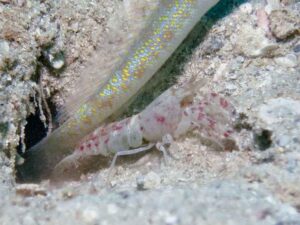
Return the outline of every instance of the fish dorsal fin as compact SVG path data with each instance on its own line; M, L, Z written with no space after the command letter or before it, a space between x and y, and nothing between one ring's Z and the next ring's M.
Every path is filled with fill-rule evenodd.
M58 113L56 117L57 122L61 124L74 114L76 110L92 96L95 92L100 87L108 80L116 68L118 68L123 62L125 56L128 52L136 39L138 39L141 31L146 25L148 20L158 7L161 0L147 0L143 1L137 0L124 0L116 12L116 14L109 19L107 25L109 31L105 32L100 39L101 45L88 60L84 67L79 70L77 79L71 86L71 90L68 95L64 100L64 105L58 108Z

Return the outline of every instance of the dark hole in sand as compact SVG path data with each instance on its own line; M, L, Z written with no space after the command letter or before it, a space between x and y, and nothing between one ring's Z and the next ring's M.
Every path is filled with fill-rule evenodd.
M255 143L261 151L263 151L269 148L272 144L272 138L271 140L272 132L268 130L263 129L265 130L263 130L259 133L254 134L254 141Z
M22 150L23 147L21 141L20 142L19 146L17 147L17 151L19 155L26 159L27 158L26 153L28 149L29 149L43 139L47 134L48 128L46 127L41 119L41 113L39 107L36 107L35 112L35 114L30 114L27 118L27 123L25 127L25 133L24 142L26 146L26 149L24 153ZM16 178L17 182L27 182L22 177L18 170L18 165L17 167L17 171ZM54 105L49 101L47 101L47 103L53 116L56 111ZM50 115L45 115L47 119L46 123L48 124L48 117ZM44 113L46 113L45 110Z
M27 119L27 123L25 127L25 137L24 141L26 146L26 149L28 149L33 146L37 143L44 137L45 137L47 132L47 128L45 128L43 123L40 118L40 113L38 107L36 110L36 114L31 114ZM22 156L26 155L22 152L22 149L21 142L17 150L20 155Z

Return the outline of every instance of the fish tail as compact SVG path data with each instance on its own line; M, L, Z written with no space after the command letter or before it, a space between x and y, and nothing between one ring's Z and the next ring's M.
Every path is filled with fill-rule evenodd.
M20 181L32 182L36 182L45 179L49 178L51 172L56 164L66 155L68 155L73 148L72 146L68 146L68 138L64 136L62 132L61 133L61 128L59 128L35 145L26 151L24 155L25 161L22 165L18 166L17 169ZM59 141L64 140L65 141Z

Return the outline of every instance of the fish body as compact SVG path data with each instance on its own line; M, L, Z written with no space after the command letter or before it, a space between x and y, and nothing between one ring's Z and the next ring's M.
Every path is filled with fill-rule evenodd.
M106 119L128 102L131 97L135 95L154 74L165 62L175 50L195 25L206 12L218 2L218 0L161 0L160 5L150 18L148 24L128 52L119 67L115 69L109 80L105 84L100 86L74 113L61 126L40 142L27 151L25 163L20 168L21 176L34 180L48 177L54 166L74 149L80 139L98 127Z

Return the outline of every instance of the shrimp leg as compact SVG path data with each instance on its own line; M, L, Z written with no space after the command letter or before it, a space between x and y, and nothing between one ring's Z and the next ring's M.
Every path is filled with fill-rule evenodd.
M119 156L131 155L143 152L149 150L155 146L155 144L153 143L151 143L147 145L139 148L129 150L121 151L117 152L114 156L110 166L109 169L109 173L108 177L110 177L111 176L111 172L115 165L116 161Z

